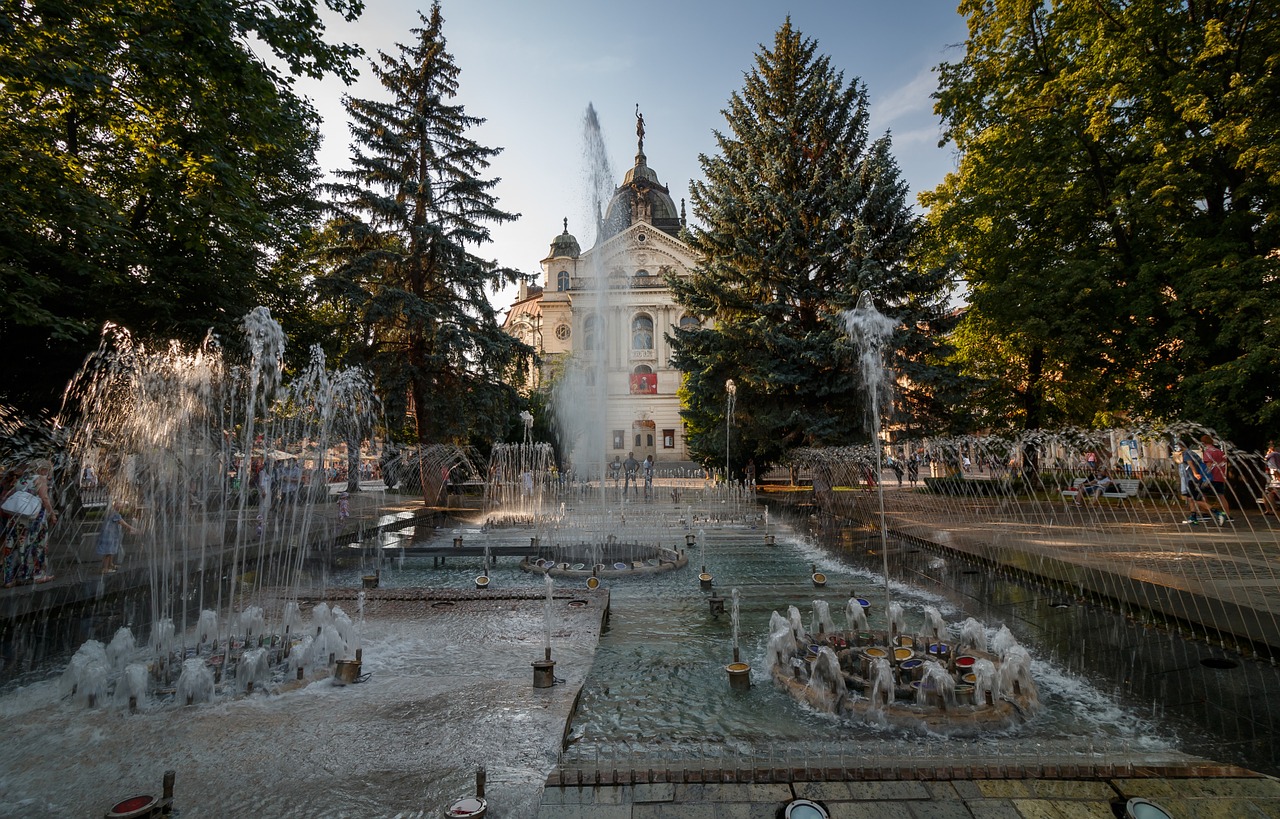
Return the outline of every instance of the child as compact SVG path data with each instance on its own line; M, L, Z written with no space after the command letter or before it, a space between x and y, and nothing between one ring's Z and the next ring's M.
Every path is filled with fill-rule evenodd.
M115 559L120 550L122 538L122 529L134 535L138 531L136 527L124 518L122 512L113 506L109 506L97 539L96 552L103 559L102 574L112 574L118 571L115 565Z

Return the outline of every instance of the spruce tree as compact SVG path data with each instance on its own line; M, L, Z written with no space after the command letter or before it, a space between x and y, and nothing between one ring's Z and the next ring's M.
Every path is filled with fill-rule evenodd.
M346 99L354 138L352 167L337 174L338 182L328 186L336 216L331 225L339 241L330 247L332 270L318 284L321 294L342 307L349 325L344 330L359 341L347 354L348 363L363 363L373 371L392 420L404 417L420 445L464 443L470 438L492 436L508 415L517 393L511 388L513 369L531 350L502 331L486 290L519 281L520 273L477 257L472 249L490 240L489 225L511 221L518 217L499 209L492 190L499 180L480 178L499 149L482 147L465 133L483 122L449 101L457 94L459 69L446 49L440 5L434 3L410 45L399 45L398 55L380 54L372 70L390 96L385 100ZM437 476L425 476L424 491L431 492Z
M788 448L866 442L866 397L842 317L868 289L881 312L901 322L885 364L911 364L916 378L928 379L941 357L924 331L944 329L946 271L915 272L906 261L918 226L887 135L869 138L867 91L860 81L847 83L811 41L792 29L789 18L776 34L773 48L760 51L742 90L733 94L726 112L728 131L717 131L718 156L699 156L706 181L694 183L691 195L696 223L689 240L703 261L690 277L670 281L676 299L687 309L709 320L704 328L673 330L674 364L686 373L684 415L695 456L724 463L726 380L733 379L737 387L734 440L729 444L735 465L753 456L759 468L776 462ZM933 411L922 392L912 404L921 418Z

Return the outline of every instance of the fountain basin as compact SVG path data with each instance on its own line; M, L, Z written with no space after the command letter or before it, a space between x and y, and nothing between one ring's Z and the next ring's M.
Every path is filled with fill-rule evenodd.
M948 675L955 688L935 679L925 669L940 667L914 655L898 663L900 679L911 684L909 690L920 694L919 698L910 698L901 690L893 703L872 699L877 663L911 650L904 647L888 648L883 643L884 635L866 635L881 644L863 647L857 653L846 650L837 652L843 681L830 683L832 690L824 690L825 685L814 686L817 651L807 642L798 647L793 657L800 661L799 674L792 663L783 659L772 664L771 672L776 684L796 700L818 710L910 731L921 731L956 737L975 737L1004 730L1030 720L1039 710L1039 699L1034 685L1024 685L990 703L974 701L973 673ZM969 657L988 660L999 669L1002 661L993 655L975 649ZM810 639L830 647L833 635L819 635ZM862 696L843 696L844 686L855 692L861 691ZM936 650L929 658L937 660Z
M556 560L531 556L523 559L519 565L520 571L548 575L557 578L620 577L661 573L684 567L689 562L686 554L650 544L610 542L603 544L581 543L555 547Z

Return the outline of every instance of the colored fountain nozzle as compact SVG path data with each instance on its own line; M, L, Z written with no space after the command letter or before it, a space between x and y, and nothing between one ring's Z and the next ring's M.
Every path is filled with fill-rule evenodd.
M163 777L162 788L162 795L159 799L151 795L141 795L130 797L117 803L104 815L106 819L140 819L172 814L175 774L175 770L166 770Z
M775 546L775 535L771 534L765 534L765 542L767 546Z
M692 533L686 533L685 537L686 539L686 546L691 547L696 546L696 536Z
M750 664L739 661L737 651L735 648L734 661L725 667L728 674L730 686L734 689L748 689L751 687L750 676Z
M446 817L456 817L470 819L477 819L486 815L487 811L487 802L484 795L486 774L484 767L478 767L476 775L476 795L458 800L452 804L445 814Z
M555 661L551 659L551 651L549 647L545 649L545 656L543 660L535 661L532 663L534 678L534 688L549 688L553 686L555 681L554 676L554 671Z
M453 537L453 548L461 548L463 544L463 539L461 535Z
M717 617L725 613L725 603L724 599L713 592L713 596L709 600L709 606L710 614Z

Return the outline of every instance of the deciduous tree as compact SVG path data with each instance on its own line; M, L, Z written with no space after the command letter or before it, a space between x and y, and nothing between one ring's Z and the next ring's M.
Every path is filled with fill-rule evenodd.
M87 4L54 0L9 0L0 5L0 347L7 352L3 396L28 408L55 405L63 385L80 364L104 321L122 322L142 337L153 335L197 342L213 327L230 339L240 318L258 303L269 301L280 285L271 274L272 259L314 220L318 115L290 86L294 74L353 76L348 61L359 49L324 41L316 0L230 2L226 0L104 0ZM349 20L361 13L361 0L325 0L325 5Z
M1018 394L1017 423L1032 427L1058 422L1091 423L1119 411L1186 418L1215 427L1242 443L1255 444L1280 415L1275 386L1280 357L1277 193L1280 189L1280 56L1280 7L1253 0L1163 3L1141 0L994 3L964 0L970 33L963 60L942 66L937 108L961 157L958 169L926 197L937 254L954 261L969 284L971 318L967 343L1000 347L1010 365L997 392Z

